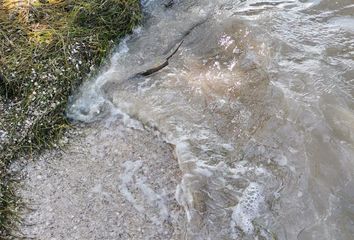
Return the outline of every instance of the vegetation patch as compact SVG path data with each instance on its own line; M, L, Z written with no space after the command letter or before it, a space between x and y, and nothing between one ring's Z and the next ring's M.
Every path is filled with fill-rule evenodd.
M14 182L7 169L12 160L25 155L31 154L45 148L53 147L69 125L63 113L69 96L72 90L97 69L117 39L130 32L135 25L141 20L140 0L4 0L0 1L0 192L0 239L10 238L19 205L13 189Z

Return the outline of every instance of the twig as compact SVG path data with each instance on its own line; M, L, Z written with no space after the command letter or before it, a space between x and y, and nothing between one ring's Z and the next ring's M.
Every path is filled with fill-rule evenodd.
M171 8L174 4L174 0L169 0L168 2L164 4L165 8Z
M206 22L209 19L205 19L195 24L183 34L176 49L169 55L163 63L155 67L139 73L135 74L132 78L138 77L139 76L143 76L145 77L150 75L154 73L159 71L167 66L168 66L169 62L173 55L175 55L183 43L185 38L195 29Z
M155 67L139 73L135 75L138 76L148 76L158 71L159 71L169 65L169 61L177 52L181 46L183 42L183 40L182 40L177 47L166 59L162 64Z

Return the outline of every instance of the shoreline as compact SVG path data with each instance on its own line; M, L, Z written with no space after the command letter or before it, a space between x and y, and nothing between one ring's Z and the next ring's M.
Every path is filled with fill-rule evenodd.
M8 169L12 162L19 158L27 156L31 158L41 151L55 147L65 132L71 127L64 114L68 99L72 92L85 80L94 77L107 58L119 39L129 33L141 20L141 11L140 0L131 0L122 2L116 0L72 1L67 0L43 2L35 1L22 2L18 4L13 1L6 1L0 5L0 72L1 76L0 83L0 183L0 237L11 239L14 228L14 223L22 218L17 214L23 205L15 193L17 186L16 177L11 174Z

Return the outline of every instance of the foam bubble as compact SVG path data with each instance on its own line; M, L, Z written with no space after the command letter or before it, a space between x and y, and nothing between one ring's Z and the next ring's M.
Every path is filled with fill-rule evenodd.
M252 221L256 218L260 216L261 206L264 204L263 187L257 183L251 182L248 187L244 191L242 197L237 205L234 209L232 216L231 227L233 230L235 236L237 233L236 227L239 227L245 234L250 235L254 233L254 227Z

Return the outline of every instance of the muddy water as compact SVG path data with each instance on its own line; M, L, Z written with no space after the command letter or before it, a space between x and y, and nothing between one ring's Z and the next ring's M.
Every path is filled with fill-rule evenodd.
M184 239L354 239L354 233L354 39L354 0L331 1L327 0L278 1L244 0L206 0L172 1L167 8L166 1L143 1L146 17L144 23L119 45L115 54L97 78L87 82L73 99L68 111L68 116L76 120L88 122L105 120L113 115L125 122L127 127L147 126L159 132L162 139L174 146L182 178L176 189L175 198L185 211L185 219L180 224L186 227ZM183 42L181 46L169 62L168 66L149 76L140 76L136 74L158 66Z

